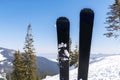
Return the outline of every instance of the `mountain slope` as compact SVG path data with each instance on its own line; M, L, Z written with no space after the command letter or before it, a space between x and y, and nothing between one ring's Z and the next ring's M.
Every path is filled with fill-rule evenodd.
M59 73L59 72L58 68L59 70L57 62L52 61L47 59L43 57L39 57L38 55L37 60L38 68L39 72L43 75L43 77L46 75L51 75L51 76Z
M100 57L92 60L93 62L94 63L90 63L89 69L88 80L120 80L120 62L119 58L120 60L120 55L111 55L113 56L104 57ZM75 70L71 70L70 73L70 80L77 80L77 73L78 69L73 69ZM45 79L42 80L59 80L59 75L58 75L51 77L49 76ZM99 61L96 61L97 60Z
M41 76L45 76L47 73L47 75L51 75L52 76L53 75L58 74L58 70L59 72L57 62L52 61L43 57L37 56L37 61L38 69L41 74ZM10 49L8 49L0 47L0 73L4 72L3 71L4 69L6 73L7 70L7 72L12 71L12 62L14 59L14 55L13 57L14 53L14 50Z

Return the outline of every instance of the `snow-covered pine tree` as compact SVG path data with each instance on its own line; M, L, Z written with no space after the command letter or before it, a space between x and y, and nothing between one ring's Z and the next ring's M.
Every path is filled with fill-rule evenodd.
M26 75L25 73L26 77L26 80L37 80L37 68L36 61L36 57L34 53L35 53L34 50L35 50L33 44L33 38L32 33L32 29L31 25L28 25L27 34L25 40L25 45L24 49L25 53L24 64L27 68L26 69Z

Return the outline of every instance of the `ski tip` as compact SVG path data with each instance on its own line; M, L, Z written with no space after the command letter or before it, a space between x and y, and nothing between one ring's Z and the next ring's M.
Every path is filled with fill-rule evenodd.
M60 27L65 28L63 27L68 28L69 28L70 23L68 19L65 17L59 17L56 22L57 27Z
M64 17L60 17L57 19L57 23L60 22L69 22L68 18Z
M80 14L90 14L94 15L94 11L92 9L88 8L85 8L81 10Z

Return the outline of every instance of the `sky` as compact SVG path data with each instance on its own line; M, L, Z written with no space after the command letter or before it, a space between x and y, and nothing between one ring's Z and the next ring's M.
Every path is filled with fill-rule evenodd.
M108 9L109 5L113 4L114 0L68 0L0 0L0 47L1 47L18 50L24 51L23 50L27 28L27 27L30 23L32 27L32 31L34 42L34 46L36 50L36 54L38 55L47 54L56 54L57 52L57 39L56 28L55 26L57 18L63 16L68 18L70 22L70 36L72 40L72 49L74 49L75 44L78 43L79 43L79 15L80 11L84 8L90 8L94 11L95 15L94 24L92 41L91 46L91 53L99 54L100 53L116 53L116 54L120 53L120 38L115 39L113 38L107 38L102 34L106 33L105 25L104 23L107 16L106 13L110 10Z

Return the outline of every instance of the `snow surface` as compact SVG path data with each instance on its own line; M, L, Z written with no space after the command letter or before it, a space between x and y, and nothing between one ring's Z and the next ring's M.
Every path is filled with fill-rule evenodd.
M0 61L2 61L6 59L3 55L0 54Z
M65 45L62 41L61 44L58 45L58 48L67 47L67 46L66 42Z
M5 51L2 49L0 51L0 61L2 61L6 59L2 54L1 56L1 52Z
M95 58L91 60L90 61L89 69L88 80L120 80L120 55L111 55L113 56L104 57L96 58L95 60ZM77 73L78 69L76 68L77 69L70 70L70 80L77 80ZM56 75L52 77L51 76L47 76L45 79L42 80L59 80L59 75Z
M70 56L68 51L66 50L64 50L65 55L68 57Z

